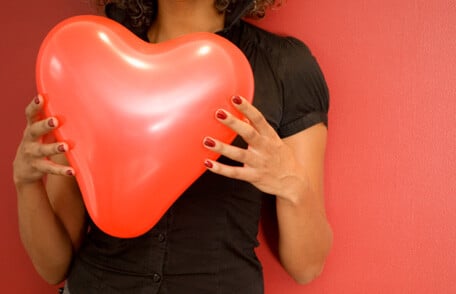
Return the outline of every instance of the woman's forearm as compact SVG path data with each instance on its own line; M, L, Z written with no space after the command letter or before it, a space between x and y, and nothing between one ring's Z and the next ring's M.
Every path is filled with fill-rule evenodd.
M319 196L315 195L308 195L314 192L308 191L306 196L301 198L301 202L292 202L277 196L276 202L279 231L279 254L282 264L289 274L300 284L305 284L311 281L319 275L323 269L324 263L332 245L333 236L331 228L326 217L324 208Z
M49 284L56 284L64 280L71 261L73 249L71 240L67 232L53 210L48 198L44 185L41 180L35 182L22 184L16 183L19 224L19 228L21 240L37 271Z

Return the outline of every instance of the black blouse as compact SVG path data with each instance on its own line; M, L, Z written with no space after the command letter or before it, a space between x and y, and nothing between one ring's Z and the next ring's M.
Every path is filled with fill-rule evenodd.
M264 194L248 183L227 178L206 172L177 200L154 228L140 237L129 239L114 238L102 232L93 223L81 249L75 259L68 280L68 286L71 294L113 293L182 294L263 294L262 267L253 250L258 245L257 236L261 205ZM329 103L327 86L318 64L307 47L295 38L274 35L243 21L237 21L219 34L233 42L245 53L253 69L255 81L254 105L260 110L281 137L290 136L318 123L326 123ZM239 136L233 143L238 146L246 146ZM220 161L233 165L240 164L222 157Z

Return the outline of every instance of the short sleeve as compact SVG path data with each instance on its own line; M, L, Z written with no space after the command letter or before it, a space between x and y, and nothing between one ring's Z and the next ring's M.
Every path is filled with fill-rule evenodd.
M287 37L284 42L280 57L278 61L278 76L280 80L283 96L283 112L278 132L281 138L290 136L319 123L323 123L328 126L329 92L324 76L316 59L312 54L307 46L300 41L291 37Z

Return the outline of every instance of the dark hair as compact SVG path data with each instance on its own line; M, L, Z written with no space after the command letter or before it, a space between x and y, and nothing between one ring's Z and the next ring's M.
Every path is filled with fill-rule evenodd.
M105 12L107 16L121 23L137 35L141 35L150 28L151 23L155 16L157 9L157 0L97 0L99 5L105 6ZM252 0L250 7L245 13L245 17L258 19L264 17L267 8L277 4L281 0ZM237 5L246 1L238 0L214 0L214 7L221 13L228 13L236 8Z

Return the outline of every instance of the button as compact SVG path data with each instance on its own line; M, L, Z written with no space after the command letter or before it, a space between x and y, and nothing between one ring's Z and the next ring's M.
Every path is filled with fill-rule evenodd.
M158 235L158 241L160 242L164 242L166 238L165 235L166 234L161 233L159 234Z
M155 283L159 283L161 280L161 276L157 273L156 272L153 276L153 280Z

